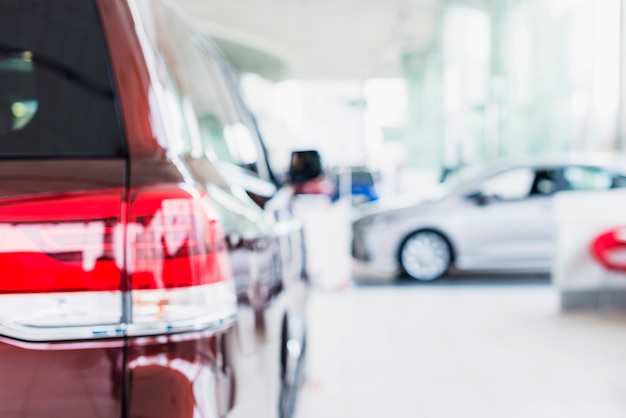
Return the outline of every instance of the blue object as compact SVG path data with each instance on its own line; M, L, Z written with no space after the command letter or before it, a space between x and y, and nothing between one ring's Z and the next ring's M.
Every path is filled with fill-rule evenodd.
M361 167L354 167L350 169L351 177L351 186L350 191L353 204L357 204L376 201L380 198L376 188L377 178L378 177L377 173ZM335 182L336 186L331 198L333 202L339 199L340 188L339 185L339 175L337 174Z

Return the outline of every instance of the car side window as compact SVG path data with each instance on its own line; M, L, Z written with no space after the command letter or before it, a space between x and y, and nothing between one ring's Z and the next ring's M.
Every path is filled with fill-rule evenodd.
M550 196L562 189L560 178L561 174L559 168L539 168L535 169L527 167L518 167L501 172L490 177L484 181L480 189L483 195L492 197L503 201L524 199L535 196Z
M144 26L153 48L161 53L155 55L163 61L155 64L161 84L165 91L160 92L161 100L167 111L167 128L174 134L169 136L170 149L179 153L190 153L195 156L205 154L212 158L238 166L256 174L258 171L259 147L252 132L240 119L234 102L217 62L199 48L196 37L181 19L159 1L139 3L139 9L145 20Z
M526 168L514 168L494 175L486 179L482 184L480 188L482 195L489 196L501 200L517 200L527 198L530 194L531 188L535 177L533 170Z
M625 188L626 186L626 176L622 175L615 175L613 179L612 188Z
M549 196L555 194L555 193L564 189L561 178L562 178L562 171L558 168L542 168L534 170L534 178L530 193L531 196Z
M607 190L611 188L613 184L613 179L610 173L598 167L573 166L564 168L564 179L567 185L567 190Z
M207 54L204 58L211 75L210 79L216 90L220 94L224 112L222 120L200 118L200 125L203 135L204 146L219 160L227 162L259 174L260 150L255 135L244 122L241 117L227 82L218 63ZM221 124L221 128L215 128Z

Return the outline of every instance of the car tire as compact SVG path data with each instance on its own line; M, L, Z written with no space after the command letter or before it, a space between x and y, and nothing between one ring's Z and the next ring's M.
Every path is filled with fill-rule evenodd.
M451 265L453 255L451 246L447 239L441 234L437 232L429 230L421 230L413 233L406 238L402 244L399 254L399 258L400 264L404 272L414 279L421 281L432 281L440 278L447 272Z

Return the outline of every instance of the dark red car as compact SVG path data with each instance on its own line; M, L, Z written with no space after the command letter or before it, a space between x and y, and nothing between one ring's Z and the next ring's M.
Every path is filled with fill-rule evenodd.
M289 212L289 192L275 183L254 123L238 97L223 61L205 40L190 29L164 0L0 0L0 417L142 417L288 417L292 412L305 339L304 303L306 296L301 227Z

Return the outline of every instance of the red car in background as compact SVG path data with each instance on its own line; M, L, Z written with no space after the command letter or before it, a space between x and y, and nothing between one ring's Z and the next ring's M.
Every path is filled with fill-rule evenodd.
M217 53L181 19L164 0L0 0L0 333L0 417L203 417L246 416L287 418L292 412L304 344L305 281L301 227L290 215L288 190L274 183L262 143ZM260 214L267 215L262 228L258 226ZM252 397L256 387L263 396Z

